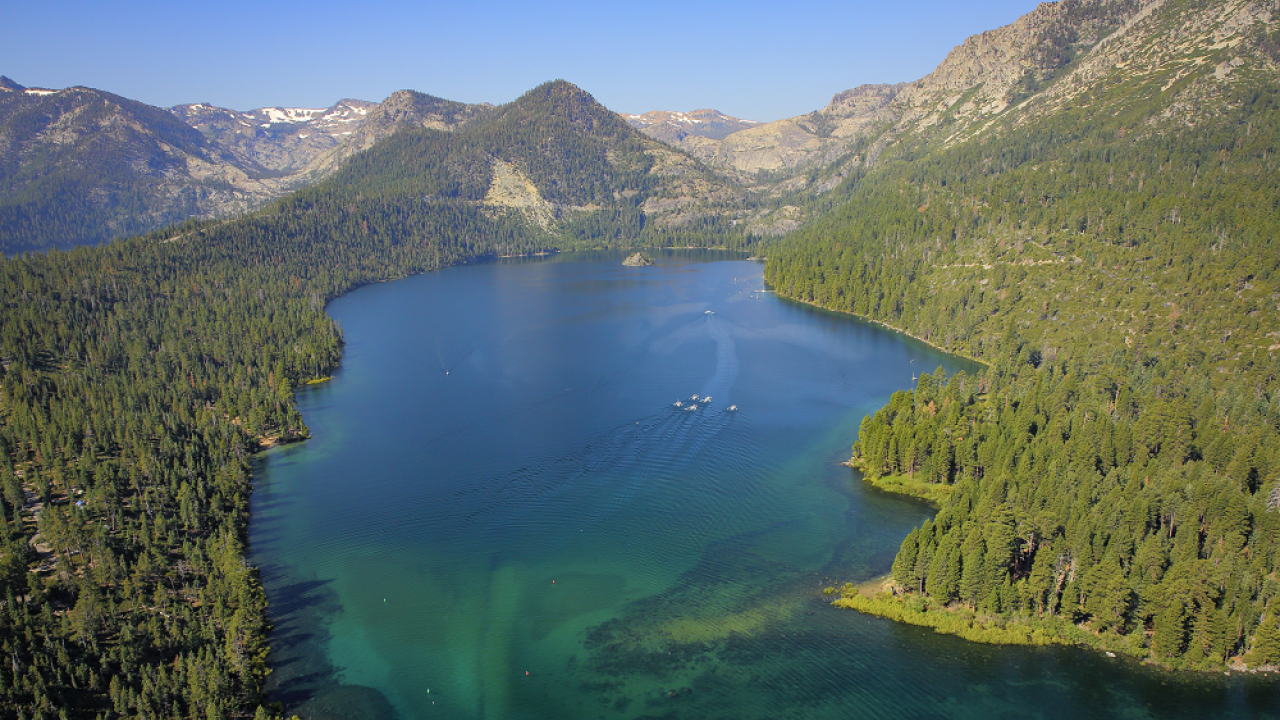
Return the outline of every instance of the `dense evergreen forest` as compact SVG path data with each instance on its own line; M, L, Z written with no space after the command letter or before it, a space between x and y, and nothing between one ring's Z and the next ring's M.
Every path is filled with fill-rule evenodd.
M602 207L591 234L632 245L644 231L643 217L630 197L663 191L647 174L645 147L636 132L568 83L552 83L531 92L467 134L408 130L360 157L332 180L231 223L195 222L97 248L28 255L0 262L0 640L0 718L157 718L267 716L258 695L266 671L266 597L245 553L251 454L261 445L307 437L293 402L293 388L330 372L341 355L342 333L324 312L326 302L354 287L497 254L523 253L574 243L572 222L564 235L474 201L487 189L491 153L524 167L551 199ZM711 223L664 236L681 244L736 244L742 238ZM549 152L562 158L562 166L539 165L538 155Z
M1280 92L1267 82L1241 83L1191 117L1161 117L1170 90L1157 80L1131 81L1095 93L1091 104L947 148L930 147L927 137L908 144L850 187L847 203L771 251L766 279L783 294L885 323L990 366L980 376L927 375L863 423L853 454L870 478L924 483L946 490L939 514L905 539L892 570L901 601L920 611L950 607L998 626L1065 623L1120 641L1119 648L1172 667L1280 664L1280 510L1280 305L1280 170Z

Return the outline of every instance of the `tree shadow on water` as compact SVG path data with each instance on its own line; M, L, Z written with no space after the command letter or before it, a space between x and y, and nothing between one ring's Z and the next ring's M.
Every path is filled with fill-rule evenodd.
M330 663L327 653L330 637L327 625L343 608L330 580L286 581L287 571L266 572L271 604L269 613L272 623L270 665L272 671L265 688L269 700L280 703L292 714L317 720L336 718L381 720L395 717L394 709L384 696L373 688L342 684L340 672Z

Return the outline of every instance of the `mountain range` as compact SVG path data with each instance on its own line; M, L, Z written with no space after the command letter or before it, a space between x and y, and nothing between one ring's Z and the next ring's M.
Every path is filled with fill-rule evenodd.
M1142 21L1167 3L1136 0L1065 0L1043 4L1012 24L971 37L950 52L934 72L914 82L861 86L837 93L824 109L767 124L743 120L707 109L688 112L660 111L621 116L634 128L693 157L747 195L763 199L735 217L751 235L767 237L791 230L813 215L811 205L896 144L924 139L945 146L990 132L999 124L1034 122L1091 95L1111 74L1149 75L1179 64L1182 77L1206 61L1205 48L1215 48L1214 77L1227 84L1269 65L1228 51L1273 19L1266 3L1222 2L1197 11L1197 21L1176 29ZM198 102L161 110L99 90L77 87L60 90L26 88L5 77L0 82L0 247L5 252L95 243L194 217L226 217L247 211L329 176L348 158L405 126L451 131L493 111L493 106L454 103L413 91L400 91L378 103L348 99L317 109L270 107L241 112ZM1181 98L1178 106L1194 113L1197 100Z

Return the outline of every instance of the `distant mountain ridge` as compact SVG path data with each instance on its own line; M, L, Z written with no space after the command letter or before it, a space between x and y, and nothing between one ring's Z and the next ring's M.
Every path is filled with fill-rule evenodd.
M493 107L487 104L467 105L408 90L401 90L379 103L346 98L327 108L266 107L242 112L200 103L174 106L168 110L215 143L225 147L246 162L255 163L274 173L297 176L304 184L326 177L343 160L400 128L409 126L448 130L482 115Z
M331 175L345 160L402 127L428 127L446 131L486 113L492 106L460 104L412 91L399 91L380 103L347 99L323 109L268 107L242 112L202 103L185 104L164 110L92 88L75 87L58 90L25 87L5 76L0 83L0 250L7 253L97 243L197 217L223 217L243 213Z
M314 158L339 144L354 133L354 129L377 104L360 100L345 99L327 108L314 109L269 107L243 112L217 107L207 103L184 104L168 108L170 112L205 135L211 141L229 149L244 161L283 173L306 167Z
M699 109L690 112L668 111L651 111L640 114L628 114L622 115L630 124L650 136L674 146L682 147L681 142L691 137L720 140L732 133L760 125L757 121L746 120L726 115L714 109Z

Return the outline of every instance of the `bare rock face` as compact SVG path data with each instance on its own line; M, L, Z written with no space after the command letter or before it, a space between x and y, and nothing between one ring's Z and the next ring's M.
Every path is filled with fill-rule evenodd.
M529 221L545 230L550 228L555 218L555 208L545 200L531 179L511 163L496 159L493 163L493 178L483 203L493 207L515 209L523 213Z
M774 122L731 135L722 140L714 153L703 157L712 167L731 169L746 181L764 172L787 176L809 168L828 164L846 155L853 144L879 126L890 122L895 118L890 104L901 89L902 85L868 85L837 94L825 109L805 115Z
M1165 0L1064 0L1054 3L1044 3L1009 25L972 36L952 50L936 70L915 83L908 84L896 101L901 113L895 132L918 132L947 124L950 142L967 137L972 126L997 115L1037 93L1074 68L1075 59L1086 54L1104 38L1124 28L1131 19Z
M1246 0L1221 0L1186 10L1166 0L1147 0L1119 29L1103 38L1071 67L1071 72L1026 103L1026 120L1070 105L1088 101L1088 94L1118 72L1128 77L1159 78L1161 92L1177 88L1176 96L1164 115L1192 123L1221 105L1212 101L1225 85L1265 78L1272 80L1280 73L1274 39L1280 14L1275 3Z
M622 261L622 265L630 267L637 267L650 266L654 264L654 260L641 252L635 252Z
M967 136L968 129L998 115L1053 82L1074 59L1159 0L1065 0L1055 3L1044 3L1012 24L971 37L953 50L933 72L916 82L891 85L865 85L836 94L825 109L733 133L713 145L706 142L688 150L715 168L747 182L775 182L808 170L838 162L851 166L874 161L884 147L905 135L943 130L951 143Z
M763 183L768 185L813 167L829 164L847 155L850 149L873 129L897 120L889 104L904 85L867 85L838 94L827 108L805 115L764 124L756 124L727 134L678 132L655 122L641 128L649 135L679 147L717 170L749 184ZM654 113L628 118L646 118L664 117L672 113ZM633 125L640 126L638 121L633 119Z

